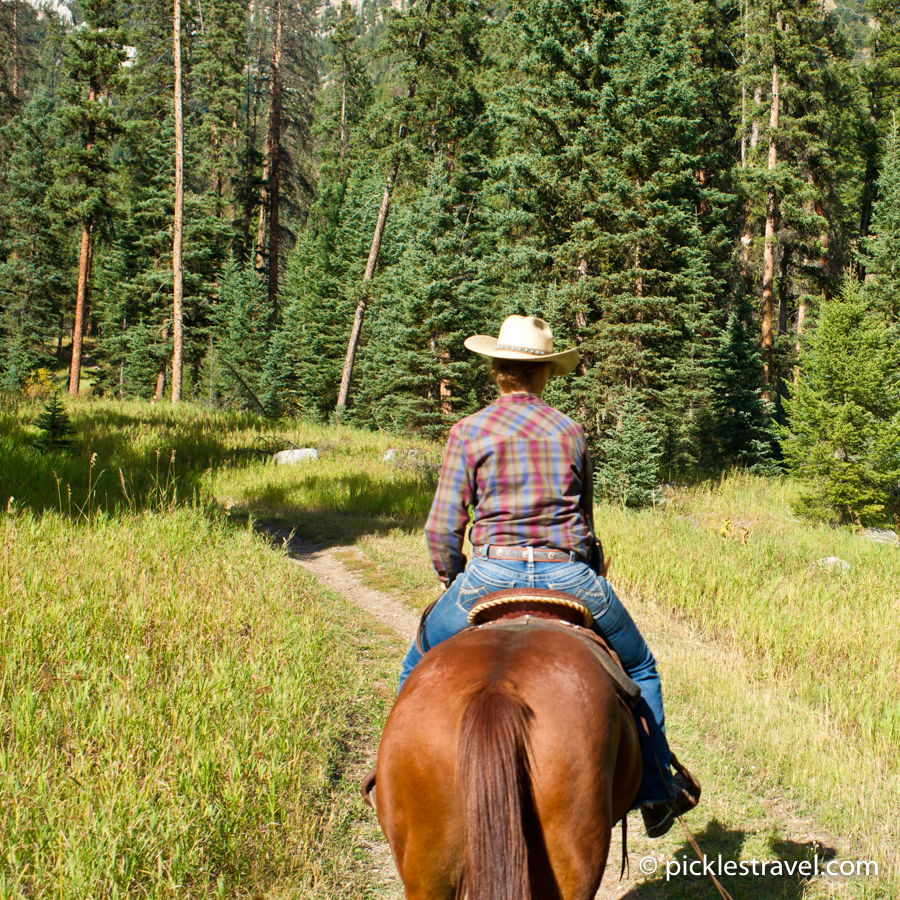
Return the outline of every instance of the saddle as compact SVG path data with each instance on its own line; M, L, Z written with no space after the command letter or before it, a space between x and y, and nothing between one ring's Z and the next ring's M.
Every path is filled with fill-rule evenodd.
M640 687L627 675L618 656L601 636L590 629L593 620L589 609L577 598L563 592L544 589L528 589L516 588L498 591L483 596L468 613L468 620L474 628L488 627L515 630L538 627L559 631L570 634L592 650L598 660L610 676L619 695L629 708L634 708L641 696ZM416 640L417 647L424 653L422 641L426 619L434 604L431 604L422 614Z

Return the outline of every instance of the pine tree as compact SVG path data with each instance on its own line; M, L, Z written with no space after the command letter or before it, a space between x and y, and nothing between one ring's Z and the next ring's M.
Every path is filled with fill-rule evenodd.
M218 304L213 315L212 332L217 364L214 390L220 398L228 403L266 413L265 404L261 398L263 385L264 363L267 357L268 335L268 315L265 285L260 281L253 265L249 263L242 266L232 259L223 270Z
M120 85L122 64L126 56L121 10L115 0L85 0L80 7L85 17L85 26L71 32L66 39L66 104L57 110L57 118L64 140L55 154L57 170L52 192L55 205L78 225L80 233L80 255L69 391L73 396L79 393L82 347L87 313L89 281L96 233L110 213L114 183L112 159L113 143L120 133L121 127L115 105L111 102Z
M897 346L890 342L885 320L865 306L858 284L846 279L840 296L823 304L815 330L807 336L801 354L800 377L791 390L786 406L789 418L787 427L782 430L782 447L791 472L805 484L800 503L799 510L817 518L836 518L844 522L876 521L883 515L891 493L900 479L900 364Z
M417 178L419 185L426 179L433 160L438 154L444 156L451 172L461 160L465 142L475 127L483 104L474 77L481 56L480 35L485 20L481 0L428 0L391 18L386 50L402 58L401 75L407 87L406 96L390 104L384 112L388 126L395 130L396 138L387 155L388 169L385 186L349 337L337 407L339 413L346 407L354 364L369 297L369 289L378 261L389 209L402 164L409 179Z
M774 436L771 432L763 392L761 355L758 342L752 337L749 327L750 309L745 301L729 314L727 326L718 339L718 345L710 358L710 376L709 380L711 421L710 434L715 446L716 460L719 465L741 465L759 474L773 474L778 470L774 456Z
M877 182L877 192L878 200L874 203L872 212L871 235L864 243L864 266L869 275L865 285L865 295L881 313L894 323L900 320L900 245L900 134L895 120L885 142L880 175Z
M0 210L0 365L0 384L9 391L20 387L31 370L43 366L52 367L50 356L53 339L64 309L68 290L67 275L72 263L69 235L61 217L47 205L48 188L53 178L50 156L54 138L52 106L45 93L40 92L33 100L21 107L20 114L0 132L0 140L7 142L10 150L4 170Z
M503 176L495 185L493 225L500 238L494 266L507 296L504 312L512 305L550 310L560 319L559 342L579 345L583 359L566 407L599 433L611 427L613 399L621 389L635 390L666 437L667 464L684 465L696 452L697 410L704 404L703 363L705 321L723 287L714 274L714 258L723 256L722 210L726 197L714 180L696 175L709 170L706 124L699 113L693 7L646 0L592 7L536 1L515 11L515 24L522 28L522 82L499 92L493 116L514 125L499 166Z
M845 71L848 53L837 28L837 19L816 0L764 2L749 0L743 20L742 64L738 74L754 101L744 103L742 137L747 156L740 176L747 203L742 252L747 285L760 291L762 310L761 333L765 384L772 400L791 360L777 358L777 335L789 333L791 319L796 316L798 333L802 332L808 296L831 291L841 261L834 252L841 246L842 236L836 227L842 209L837 187L840 180L832 110L850 102ZM794 342L787 341L784 348L789 352Z
M58 396L55 392L45 405L35 424L41 433L35 444L38 449L51 451L69 449L73 443L71 435L75 432L70 419Z
M390 428L411 429L435 437L442 435L455 420L477 409L477 383L483 376L462 343L472 332L487 329L490 311L479 270L478 237L480 216L471 213L471 204L479 201L476 193L466 205L457 180L449 178L443 159L437 160L425 187L395 209L392 230L399 256L381 277L378 286L378 300L371 325L369 346L363 352L360 364L363 372L355 408L355 420Z
M633 392L628 392L620 399L617 411L618 423L611 436L601 442L601 461L594 475L595 491L598 497L633 508L640 508L652 504L658 496L663 441L653 428L647 411L637 400Z

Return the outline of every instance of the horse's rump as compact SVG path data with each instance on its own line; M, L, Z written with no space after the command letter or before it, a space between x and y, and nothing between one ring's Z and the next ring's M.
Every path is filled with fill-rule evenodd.
M486 629L461 633L430 651L411 674L386 724L378 760L378 814L410 899L441 900L462 896L464 871L470 899L523 900L531 896L572 900L593 897L605 864L611 827L626 811L637 789L640 763L632 717L616 696L608 675L590 650L569 635L536 628L510 634Z

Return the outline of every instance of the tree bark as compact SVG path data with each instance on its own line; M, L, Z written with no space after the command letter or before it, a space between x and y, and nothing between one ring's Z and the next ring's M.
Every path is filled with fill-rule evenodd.
M158 372L157 383L153 399L154 404L161 401L165 392L165 387L167 378L168 358L164 355L160 362ZM167 344L169 328L168 323L163 327L162 334L162 342L164 346Z
M91 272L92 254L92 226L90 222L84 222L82 228L75 320L73 330L72 359L70 369L69 392L73 397L79 394L87 302L88 298L88 286Z
M281 63L282 27L282 10L280 0L275 0L273 8L274 24L272 46L272 59L270 77L270 102L266 134L262 194L257 236L257 248L256 265L258 272L267 271L270 317L273 322L277 318L278 306L279 231L279 204L280 198L279 175L281 148L281 126L282 88Z
M175 195L173 233L173 347L172 370L172 403L176 404L181 401L183 358L183 284L182 249L183 243L184 155L181 33L181 0L174 0L174 16L173 39L175 69L174 104L175 130Z
M770 184L767 197L762 292L763 308L761 342L764 366L764 383L768 386L767 395L772 399L771 389L774 384L773 353L774 248L775 242L775 227L778 210L778 206L775 188ZM770 120L768 168L771 173L777 166L777 153L776 132L779 126L780 85L777 60L772 67L772 90Z

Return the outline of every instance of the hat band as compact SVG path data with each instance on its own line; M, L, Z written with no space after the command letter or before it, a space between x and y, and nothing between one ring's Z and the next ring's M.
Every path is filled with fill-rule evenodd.
M497 344L494 349L497 350L503 350L528 353L536 355L548 355L551 351L520 347L509 345L505 345Z

